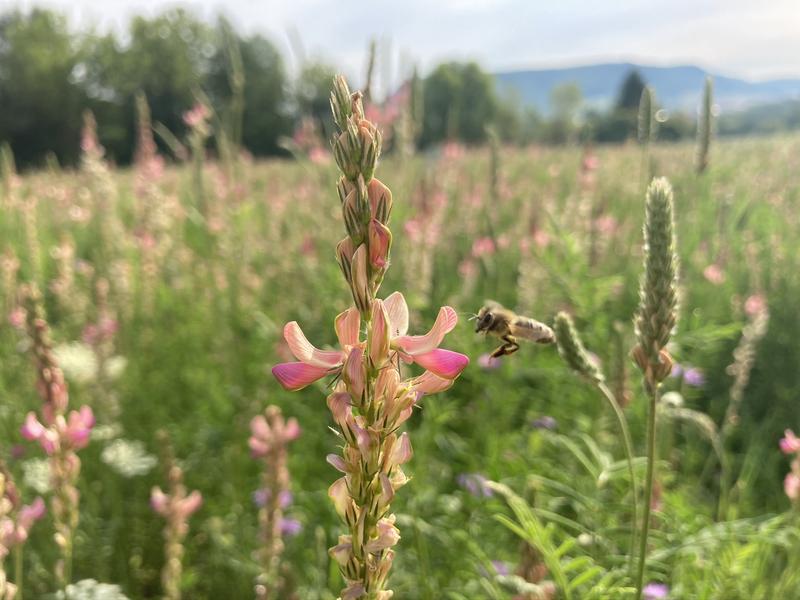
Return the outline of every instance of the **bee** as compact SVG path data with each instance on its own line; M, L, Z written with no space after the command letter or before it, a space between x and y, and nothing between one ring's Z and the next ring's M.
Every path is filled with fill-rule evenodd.
M495 358L512 354L520 348L517 339L522 339L542 344L550 344L555 342L555 334L549 326L534 319L519 315L493 301L487 301L474 318L477 320L476 327L476 333L483 333L500 338L504 343L492 352L491 356Z

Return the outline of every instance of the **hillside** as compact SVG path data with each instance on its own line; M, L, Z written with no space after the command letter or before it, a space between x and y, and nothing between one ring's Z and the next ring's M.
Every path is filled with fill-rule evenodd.
M613 103L624 77L633 69L638 69L648 84L654 87L660 104L668 109L693 111L699 102L703 81L707 72L696 66L655 67L630 63L609 63L556 69L528 70L496 73L495 75L502 93L519 97L524 104L532 106L546 114L550 109L550 93L555 86L566 83L575 83L579 85L588 104L595 108L604 109ZM723 111L738 110L760 104L774 103L800 97L800 79L771 80L758 82L722 76L710 72L715 82L715 99Z

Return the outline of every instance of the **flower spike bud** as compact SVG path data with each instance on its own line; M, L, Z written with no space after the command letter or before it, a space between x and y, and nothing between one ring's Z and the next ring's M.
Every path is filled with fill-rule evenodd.
M370 263L374 269L386 269L388 266L388 258L392 240L392 235L390 230L377 219L372 219L369 225L368 233L370 249Z
M669 360L665 350L677 321L677 260L673 227L673 195L671 187L665 177L652 180L647 192L645 230L645 257L644 274L640 289L640 304L635 323L639 347L633 352L640 369L645 360L650 367L648 385L656 385L669 374L666 364Z
M351 276L349 281L355 305L361 314L363 320L367 321L370 319L371 301L368 268L368 263L367 250L365 245L361 244L355 252L352 259L352 267Z
M388 224L389 219L392 207L392 194L388 187L377 179L373 178L369 183L368 188L371 216L384 225Z
M352 240L350 237L346 237L337 244L336 251L337 262L338 262L344 276L347 281L350 282L352 277L352 261L355 248Z
M605 377L597 366L590 358L578 334L570 317L567 313L561 312L556 316L555 323L556 340L559 353L569 367L592 382L599 383L604 381Z
M389 356L390 330L389 332L389 318L382 300L376 299L373 304L372 309L372 328L370 340L369 352L370 366L376 371L381 369L388 360Z
M333 81L333 87L330 98L331 107L334 120L340 130L344 130L346 126L346 122L353 113L351 93L345 79L342 75L336 75Z

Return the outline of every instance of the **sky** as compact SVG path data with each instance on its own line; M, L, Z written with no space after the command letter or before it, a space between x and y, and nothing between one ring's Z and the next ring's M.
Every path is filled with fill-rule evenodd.
M389 86L416 65L424 72L440 61L450 59L473 59L492 71L626 61L657 65L698 65L713 73L757 80L787 77L800 79L800 0L547 0L285 0L281 2L249 0L197 0L179 3L154 0L0 0L0 6L47 6L64 12L76 26L91 25L122 30L130 14L153 15L170 6L186 6L210 21L221 11L243 32L265 34L283 50L290 68L296 68L301 55L330 62L357 79L364 72L368 42L375 38L383 50L377 74Z

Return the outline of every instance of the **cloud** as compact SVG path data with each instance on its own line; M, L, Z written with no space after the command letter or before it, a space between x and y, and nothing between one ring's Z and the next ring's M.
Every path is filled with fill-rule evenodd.
M390 68L380 67L397 77L401 68L408 70L413 62L426 69L445 59L476 59L489 69L539 67L626 59L659 64L695 64L728 74L756 78L800 75L800 4L795 0L700 2L693 0L622 0L590 3L580 0L541 3L524 0L376 0L370 2L310 0L254 2L250 0L199 0L180 4L192 8L202 17L211 20L223 5L225 13L246 33L267 33L292 60L289 30L297 31L307 54L329 61L356 77L362 73L369 40L375 38L391 48L393 55L406 57L402 66L396 58ZM176 4L155 0L106 0L101 3L90 0L23 0L16 5L44 4L65 11L75 22L95 22L104 27L122 27L130 14L144 11L149 14Z

